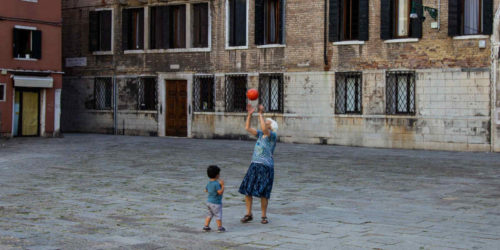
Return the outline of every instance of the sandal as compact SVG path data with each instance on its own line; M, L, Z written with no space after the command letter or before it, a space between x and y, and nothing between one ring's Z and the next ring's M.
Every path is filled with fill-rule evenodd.
M268 224L269 222L267 217L262 217L261 223L264 224Z
M250 214L251 215L246 215L240 220L242 223L246 223L251 221L253 220L253 216Z

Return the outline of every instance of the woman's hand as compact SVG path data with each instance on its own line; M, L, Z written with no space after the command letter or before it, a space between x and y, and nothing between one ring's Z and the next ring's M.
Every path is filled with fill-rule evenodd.
M262 114L264 111L264 107L261 103L258 108L259 108L259 112L258 110L259 114Z
M255 112L255 108L250 104L247 104L247 109L248 115L250 115L254 113Z

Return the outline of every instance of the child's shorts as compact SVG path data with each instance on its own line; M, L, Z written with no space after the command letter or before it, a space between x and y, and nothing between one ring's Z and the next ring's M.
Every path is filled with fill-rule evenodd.
M207 216L211 218L215 217L216 220L222 220L222 204L217 204L209 203L208 201L207 206L208 209Z

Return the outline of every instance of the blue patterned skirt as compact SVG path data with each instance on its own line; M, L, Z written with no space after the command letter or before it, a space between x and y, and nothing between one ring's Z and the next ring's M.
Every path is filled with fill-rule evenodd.
M271 194L274 178L274 168L262 164L256 163L251 163L245 176L241 184L238 192L244 195L269 199Z

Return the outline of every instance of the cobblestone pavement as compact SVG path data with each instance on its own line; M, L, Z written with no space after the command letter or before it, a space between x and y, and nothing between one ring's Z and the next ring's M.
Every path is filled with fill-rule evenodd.
M249 164L254 142L244 141L203 140L168 138L70 134L61 139L23 138L0 141L0 248L56 249L245 249L262 248L297 249L500 249L500 154L417 151L358 148L312 145L278 144L276 151L275 184L270 203L270 225L261 225L258 220L248 224L241 224L239 220L244 213L244 202L237 190ZM206 165L220 164L227 188L224 198L224 223L228 233L201 233L205 210ZM260 202L255 203L254 217L260 218Z

